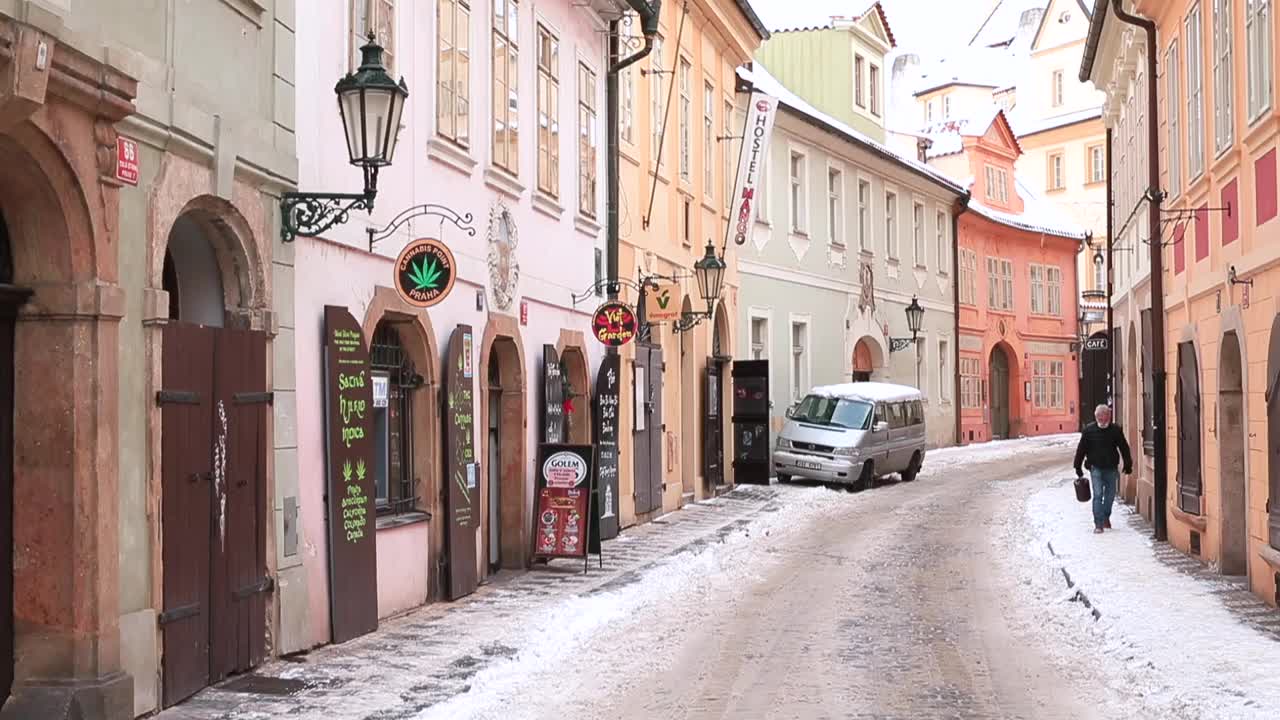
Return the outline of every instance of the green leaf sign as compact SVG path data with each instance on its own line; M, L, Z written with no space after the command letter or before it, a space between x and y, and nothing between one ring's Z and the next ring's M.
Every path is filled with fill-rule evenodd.
M444 300L453 287L456 276L456 265L451 251L440 241L428 237L414 241L405 247L395 264L395 285L402 298L415 307L428 308Z

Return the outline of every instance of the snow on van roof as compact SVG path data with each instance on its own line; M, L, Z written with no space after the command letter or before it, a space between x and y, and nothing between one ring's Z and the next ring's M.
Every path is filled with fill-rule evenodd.
M859 399L876 402L893 402L919 399L922 393L916 388L903 385L875 382L857 382L814 387L809 394L827 397L835 397L847 399Z

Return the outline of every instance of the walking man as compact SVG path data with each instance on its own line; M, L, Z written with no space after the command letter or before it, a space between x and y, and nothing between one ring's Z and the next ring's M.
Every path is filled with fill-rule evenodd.
M1078 477L1083 477L1082 464L1090 470L1092 490L1092 508L1096 534L1111 528L1110 517L1120 475L1120 460L1123 459L1123 472L1126 476L1132 472L1132 463L1129 446L1120 427L1112 423L1112 410L1107 404L1100 404L1095 409L1095 422L1088 425L1082 432L1074 460L1074 467Z

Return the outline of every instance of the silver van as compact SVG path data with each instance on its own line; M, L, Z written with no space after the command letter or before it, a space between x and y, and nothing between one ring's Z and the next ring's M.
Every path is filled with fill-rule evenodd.
M860 489L870 488L878 477L898 472L904 482L914 480L922 467L926 450L926 430L921 394L916 388L886 383L860 382L813 388L801 401L787 412L787 421L777 439L772 458L774 471L780 483L796 477L831 483L848 484Z

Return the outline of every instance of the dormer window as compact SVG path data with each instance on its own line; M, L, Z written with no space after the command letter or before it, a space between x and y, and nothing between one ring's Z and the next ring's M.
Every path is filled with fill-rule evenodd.
M989 164L985 166L986 199L1002 203L1008 203L1008 172L1004 169Z

